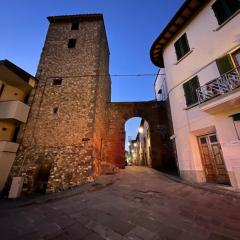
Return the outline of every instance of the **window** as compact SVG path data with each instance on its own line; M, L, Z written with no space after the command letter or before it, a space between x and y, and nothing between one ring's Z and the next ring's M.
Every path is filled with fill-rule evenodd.
M2 127L2 131L6 131L8 129L4 127L3 129Z
M183 56L187 54L190 50L188 42L186 33L184 33L178 40L175 44L174 44L177 57L177 60L181 59Z
M229 56L228 54L216 60L216 62L220 75L222 75L232 70L234 67L233 63L231 59L230 54Z
M69 39L68 46L68 48L75 48L76 44L76 39Z
M54 107L53 109L53 113L56 114L58 113L58 107Z
M0 87L0 97L2 95L5 85L3 83Z
M62 79L60 78L56 79L53 79L53 80L52 84L55 85L61 85L62 83Z
M183 84L184 91L186 100L186 105L189 106L190 106L198 102L197 92L196 91L198 87L199 89L199 81L197 76L196 76L187 82Z
M78 30L79 28L79 23L77 22L73 22L71 28L71 30Z
M240 9L240 0L217 0L212 6L212 8L214 12L217 19L219 25L220 25L233 15L234 13Z

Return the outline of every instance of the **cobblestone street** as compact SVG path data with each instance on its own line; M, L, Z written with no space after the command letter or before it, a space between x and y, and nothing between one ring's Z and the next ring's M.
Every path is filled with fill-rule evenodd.
M148 240L206 240L221 240L240 239L240 199L238 194L225 194L199 188L175 181L163 174L149 168L139 167L129 167L115 175L107 175L99 177L96 182L72 189L65 192L37 197L31 197L12 201L0 199L0 213L1 239L6 240L10 239L27 240L49 239L54 240L74 239L99 240L103 239L116 240L137 240L141 239Z

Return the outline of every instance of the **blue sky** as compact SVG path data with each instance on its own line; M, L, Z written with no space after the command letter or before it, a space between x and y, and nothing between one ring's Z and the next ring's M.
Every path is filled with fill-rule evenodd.
M43 46L48 26L47 16L72 14L91 13L103 13L106 27L111 56L110 57L110 74L117 74L157 73L158 69L151 62L149 55L150 48L154 40L163 29L184 1L182 0L72 0L42 0L38 1L30 0L1 0L0 17L0 27L1 31L0 44L0 59L8 59L32 74L35 74L41 51ZM149 77L112 77L112 101L142 101L154 99L153 83L155 79L154 75ZM127 130L131 136L135 131L131 132L134 128L131 123L131 127Z

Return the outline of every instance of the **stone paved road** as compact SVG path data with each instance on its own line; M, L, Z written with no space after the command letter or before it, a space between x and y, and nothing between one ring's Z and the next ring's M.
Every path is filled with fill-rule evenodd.
M4 200L0 200L0 239L37 240L43 239L60 240L76 239L97 240L107 239L112 240L157 240L221 240L240 239L240 199L236 197L215 193L194 187L171 180L164 175L152 169L141 167L130 167L115 175L102 176L95 183L89 184L58 194L47 195L37 198L22 199L11 202Z

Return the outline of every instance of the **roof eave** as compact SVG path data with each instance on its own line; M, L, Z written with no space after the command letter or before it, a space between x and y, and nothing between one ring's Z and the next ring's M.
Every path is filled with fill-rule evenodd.
M154 42L150 50L150 57L153 64L159 67L164 67L163 52L164 47L169 43L173 37L177 35L188 22L211 0L186 0L184 3L171 20ZM161 44L160 43L161 41L165 42Z

